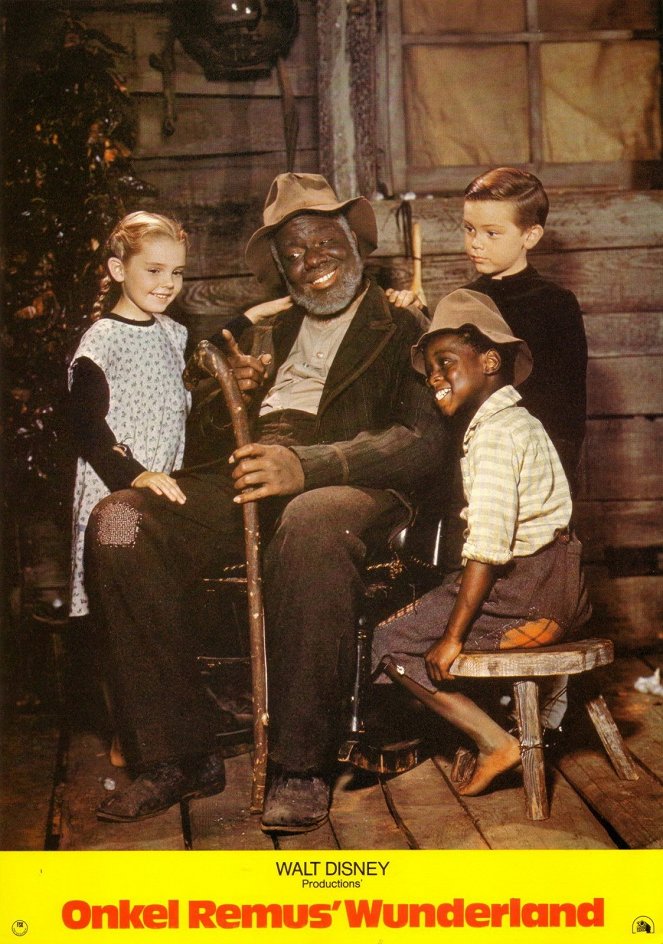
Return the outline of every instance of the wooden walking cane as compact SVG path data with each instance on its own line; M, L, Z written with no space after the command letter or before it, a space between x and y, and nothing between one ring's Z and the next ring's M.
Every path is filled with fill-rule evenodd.
M242 504L247 568L248 613L253 705L253 732L254 752L251 812L258 813L263 810L267 762L267 680L264 615L260 561L260 544L258 504L254 501ZM235 378L224 354L210 342L203 340L198 345L188 362L183 376L185 385L189 388L195 386L198 372L202 371L212 376L221 387L230 415L236 442L238 447L252 442L245 405Z

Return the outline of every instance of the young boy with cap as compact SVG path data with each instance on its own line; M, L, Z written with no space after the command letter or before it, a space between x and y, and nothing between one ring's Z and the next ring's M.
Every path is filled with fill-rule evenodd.
M519 742L452 684L450 669L460 650L490 650L551 645L589 618L590 610L583 583L580 542L568 531L572 508L569 486L556 451L542 424L517 403L521 398L515 387L524 382L532 371L532 355L526 342L514 336L492 299L480 293L462 288L441 299L429 328L412 351L412 366L426 377L440 411L445 417L462 417L467 423L462 449L462 479L467 506L461 513L466 522L462 569L447 576L444 583L380 624L374 635L373 660L378 682L398 681L428 707L470 736L479 747L476 767L457 789L462 795L475 795L485 790L497 775L519 764Z

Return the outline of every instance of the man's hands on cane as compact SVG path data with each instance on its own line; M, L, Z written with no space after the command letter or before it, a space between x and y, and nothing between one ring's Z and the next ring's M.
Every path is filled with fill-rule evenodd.
M276 495L298 494L304 488L304 473L299 459L295 453L283 446L252 443L238 448L229 458L229 462L235 465L232 474L239 493L233 500L240 504ZM226 355L243 396L248 399L252 391L261 386L264 381L267 367L271 362L271 355L264 354L257 358L242 353L230 332L224 329L223 334L226 341ZM245 314L254 324L291 307L293 303L289 295L250 308Z
M296 494L304 489L304 473L298 456L287 447L275 444L250 443L235 450L228 461L235 466L232 473L236 488L242 492L234 497L234 502L240 504L272 496Z
M222 334L225 341L225 354L244 399L249 399L252 392L261 386L265 379L267 366L271 363L272 358L270 354L262 354L257 358L242 352L230 331L223 329Z

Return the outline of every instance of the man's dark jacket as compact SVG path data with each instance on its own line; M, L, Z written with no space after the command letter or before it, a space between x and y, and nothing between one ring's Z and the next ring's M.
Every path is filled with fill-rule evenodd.
M329 372L319 407L314 445L291 447L299 457L305 474L305 490L324 486L345 484L368 487L393 489L406 496L415 496L426 483L444 474L448 457L446 424L436 409L433 398L422 377L411 367L410 350L428 326L425 317L413 309L399 309L389 303L381 288L369 281L367 292L340 346ZM270 353L272 357L266 382L251 408L257 416L261 402L293 345L305 313L302 308L294 307L269 322L252 329L242 340L242 347L255 355Z

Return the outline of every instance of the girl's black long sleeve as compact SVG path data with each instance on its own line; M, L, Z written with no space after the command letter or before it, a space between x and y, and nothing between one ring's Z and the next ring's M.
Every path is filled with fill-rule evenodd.
M135 459L127 446L118 442L106 420L110 402L110 392L106 378L100 367L88 357L80 357L74 363L72 369L72 381L69 398L69 414L70 426L79 454L92 468L111 492L130 487L135 478L146 468Z

